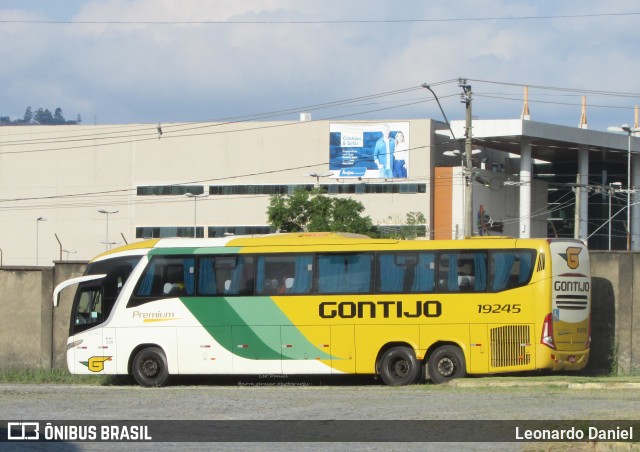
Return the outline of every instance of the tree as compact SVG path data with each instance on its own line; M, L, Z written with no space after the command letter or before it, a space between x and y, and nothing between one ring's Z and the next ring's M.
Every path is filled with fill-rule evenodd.
M58 107L55 110L53 118L53 124L63 124L66 122L61 109L62 108Z
M418 237L423 237L428 236L428 227L426 218L422 212L412 211L407 213L403 221L399 216L389 216L387 220L398 226L386 227L381 227L381 235L386 237L410 240L416 239Z
M11 120L10 116L0 116L0 124L5 125L27 125L35 123L42 125L62 125L67 124L71 125L76 124L80 124L81 120L80 114L77 115L77 121L69 120L70 121L65 120L61 107L56 108L53 115L48 109L38 108L34 113L31 106L28 106L25 111L24 115L22 119Z
M427 231L425 226L426 222L426 216L421 212L408 212L406 215L406 223L408 226L407 231L405 236L409 239L413 239L419 236L425 236Z
M33 113L31 107L32 106L28 106L25 111L23 119L26 124L30 123L33 118Z
M48 109L42 110L44 109L40 108L35 112L34 116L34 120L38 123L44 125L52 124L53 122L53 116L49 110Z
M333 198L324 195L322 190L317 188L311 191L300 189L296 190L290 195L275 195L271 197L270 204L267 210L268 222L276 229L282 232L299 232L303 231L316 232L322 231L337 232L347 232L374 235L375 231L370 217L361 215L364 210L362 203L351 199Z

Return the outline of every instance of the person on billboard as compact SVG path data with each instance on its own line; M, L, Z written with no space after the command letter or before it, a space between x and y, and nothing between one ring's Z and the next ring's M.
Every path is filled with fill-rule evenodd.
M378 168L380 178L393 178L393 164L395 145L395 140L390 138L389 125L385 124L382 127L382 136L376 143L374 150L374 161Z
M409 153L408 143L405 140L404 134L402 131L398 131L395 136L394 164L393 165L393 178L407 178L408 173Z

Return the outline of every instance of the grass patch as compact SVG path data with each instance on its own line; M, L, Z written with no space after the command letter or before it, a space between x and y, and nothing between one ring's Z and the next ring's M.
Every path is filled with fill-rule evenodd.
M100 385L110 384L110 377L106 376L76 375L70 374L67 370L57 369L23 368L15 368L11 369L0 369L0 383L7 384L77 384Z

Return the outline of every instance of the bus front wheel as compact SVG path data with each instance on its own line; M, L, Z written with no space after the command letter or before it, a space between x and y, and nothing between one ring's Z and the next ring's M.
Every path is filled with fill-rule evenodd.
M381 378L386 385L393 386L397 386L413 384L417 382L421 375L421 366L416 357L413 349L399 346L391 348L383 354L379 362L378 371Z
M135 357L132 366L132 373L135 380L139 385L146 387L158 387L163 385L166 381L169 375L166 357L162 349L155 347L151 347L140 350Z
M428 361L428 369L429 377L434 384L440 384L455 378L462 378L466 376L466 368L464 356L460 348L452 345L446 345L438 348L433 352Z

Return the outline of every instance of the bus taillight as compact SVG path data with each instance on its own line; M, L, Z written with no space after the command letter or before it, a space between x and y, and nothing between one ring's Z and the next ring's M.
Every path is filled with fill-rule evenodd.
M591 340L591 316L589 316L589 320L588 333L587 339L585 343L585 348L588 349L590 348Z
M553 331L552 314L547 314L545 317L542 330L541 343L553 349L557 349L556 348L553 336Z

